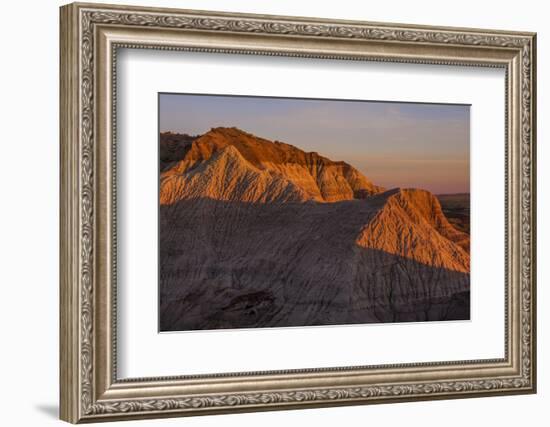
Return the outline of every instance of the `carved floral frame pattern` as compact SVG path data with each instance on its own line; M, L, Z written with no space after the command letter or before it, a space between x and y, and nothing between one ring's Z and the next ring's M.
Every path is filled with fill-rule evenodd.
M139 9L110 6L78 5L65 6L78 11L78 51L80 55L80 76L78 80L80 140L78 188L79 220L79 279L78 350L78 373L70 386L62 382L62 418L73 421L112 419L143 415L148 417L172 414L198 413L200 409L243 410L295 407L306 403L315 405L365 403L370 401L422 399L490 394L498 392L533 392L535 388L535 281L534 270L535 224L534 213L535 187L534 150L535 38L533 34L521 33L489 33L480 31L422 27L390 26L380 24L316 21L295 21L291 18L198 13L190 11ZM183 29L222 32L285 35L335 39L374 40L421 44L510 48L521 52L520 82L521 86L521 233L521 375L513 377L412 383L408 382L387 385L281 390L164 398L100 401L94 398L94 285L94 235L95 195L94 188L95 113L94 84L95 79L94 34L95 26L104 24L165 29ZM63 388L78 392L72 415L63 415L64 393L70 393ZM280 53L287 56L304 56L323 58L323 55ZM238 52L250 54L280 54L260 52L248 49ZM424 61L404 58L392 61L419 63ZM170 49L174 47L159 45L153 48ZM225 51L217 49L205 49L205 51ZM439 61L428 61L432 63L446 63ZM457 60L448 63L457 65Z

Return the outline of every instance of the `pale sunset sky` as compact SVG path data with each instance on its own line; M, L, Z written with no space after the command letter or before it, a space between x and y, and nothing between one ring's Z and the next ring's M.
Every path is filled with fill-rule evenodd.
M333 160L343 160L358 169L375 184L390 188L396 187L426 189L435 194L470 193L469 165L470 105L327 100L259 97L171 94L159 94L159 124L161 132L169 131L193 135L202 134L214 127L236 127L260 137L289 143L305 151L314 151Z

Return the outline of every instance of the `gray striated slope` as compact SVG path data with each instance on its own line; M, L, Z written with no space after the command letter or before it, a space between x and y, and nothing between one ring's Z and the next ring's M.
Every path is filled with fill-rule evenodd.
M408 196L405 191L393 191L365 200L354 200L328 204L315 202L258 204L204 199L185 200L161 208L161 330L176 330L358 323L422 320L441 320L453 317L453 295L469 291L468 254L421 221L427 220L410 216L403 219L404 213L394 207ZM382 220L388 237L368 238L369 227L379 228ZM433 258L435 265L425 264L426 256Z
M170 162L161 176L160 199L160 321L162 331L227 328L292 326L457 319L469 319L469 236L455 229L447 220L437 199L427 191L412 189L383 191L345 162L334 162L315 153L306 153L290 145L267 141L233 128L216 128L204 135L192 138L169 135Z

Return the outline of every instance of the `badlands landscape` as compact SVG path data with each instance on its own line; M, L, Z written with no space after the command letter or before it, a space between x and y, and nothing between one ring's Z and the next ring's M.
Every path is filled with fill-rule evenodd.
M348 163L331 160L315 152L305 152L294 146L261 138L239 129L219 127L197 136L166 132L160 134L160 331L171 331L425 321L463 320L470 318L470 261L469 212L456 207L456 198L442 196L453 224L444 213L439 199L428 191L412 188L381 188Z

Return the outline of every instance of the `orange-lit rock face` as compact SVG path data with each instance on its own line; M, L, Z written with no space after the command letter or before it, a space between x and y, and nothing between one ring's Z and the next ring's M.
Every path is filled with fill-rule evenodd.
M469 247L469 236L455 229L448 221L441 210L440 204L436 197L427 191L414 189L388 191L382 195L386 198L384 205L370 221L366 224L355 241L360 247L375 249L391 254L398 255L428 265L465 273L469 273L470 266Z
M416 189L384 189L375 185L348 163L332 161L316 153L307 153L291 145L266 140L234 128L216 128L201 136L161 134L160 239L160 312L161 330L174 330L288 326L461 319L469 318L470 261L469 235L454 228L443 214L438 199L427 191Z
M245 185L243 179L248 179L252 192L245 192L246 201L265 201L312 200L322 202L331 202L361 198L383 191L383 188L374 185L356 169L344 162L334 162L316 153L307 153L289 144L269 141L234 128L216 128L190 142L181 160L174 162L165 169L161 176L161 204L167 204L191 197L215 197L222 196L224 201L233 199L231 185ZM221 173L224 177L223 182L224 188L223 195L216 191L212 194L205 193L199 194L198 188L204 191L213 190L212 186L197 182L197 167L208 169L208 177L219 182ZM274 190L274 195L262 194L262 190ZM216 162L217 178L210 164ZM241 195L243 190L235 187L236 194ZM193 185L189 185L191 179Z

